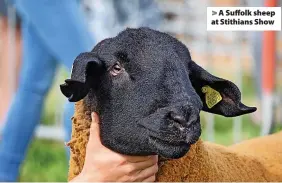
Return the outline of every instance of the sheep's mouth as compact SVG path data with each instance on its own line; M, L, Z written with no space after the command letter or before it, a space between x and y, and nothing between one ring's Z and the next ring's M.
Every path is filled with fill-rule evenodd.
M176 141L169 141L158 138L151 136L149 138L149 144L150 142L153 146L158 143L159 144L161 144L165 146L177 146L175 147L180 146L187 145L187 143L186 142Z
M175 159L183 157L189 150L191 145L184 142L175 142L173 143L153 137L149 137L149 143L155 153L160 156L167 159Z
M179 158L185 155L189 150L191 145L197 142L201 134L200 122L196 122L188 128L184 130L187 132L181 135L177 132L174 131L174 136L168 135L173 133L171 132L173 131L164 131L164 133L149 132L149 144L153 151L157 154L163 157L172 159Z

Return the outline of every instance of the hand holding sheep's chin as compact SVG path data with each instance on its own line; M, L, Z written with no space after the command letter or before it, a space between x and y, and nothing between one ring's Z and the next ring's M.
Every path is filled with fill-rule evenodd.
M72 180L72 182L111 182L135 182L133 181L142 182L151 182L155 181L155 175L158 170L158 163L157 165L158 157L156 156L129 156L116 153L107 148L101 144L100 136L99 131L99 118L96 113L91 113L92 121L92 125L91 125L89 141L86 150L86 154L84 166L82 171L77 177Z

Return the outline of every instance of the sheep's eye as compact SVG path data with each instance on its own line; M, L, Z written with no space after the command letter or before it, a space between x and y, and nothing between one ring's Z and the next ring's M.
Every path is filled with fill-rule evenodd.
M111 75L115 76L121 73L123 69L122 68L119 62L116 63L112 66L110 71Z

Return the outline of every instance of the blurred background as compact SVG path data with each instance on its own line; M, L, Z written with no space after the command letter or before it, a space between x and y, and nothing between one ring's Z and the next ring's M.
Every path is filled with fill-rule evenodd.
M252 114L234 118L226 118L202 112L201 123L203 128L202 139L228 145L247 139L276 132L282 129L282 81L277 78L282 78L282 39L281 32L206 32L206 6L281 6L282 0L154 0L154 6L145 5L136 0L131 1L117 0L80 0L80 7L83 11L87 26L95 42L93 46L99 41L107 37L114 36L120 31L127 27L136 27L144 25L166 32L180 39L190 50L193 60L213 74L230 80L237 84L242 92L242 99L248 106L255 106L259 109ZM55 79L45 101L40 123L36 128L32 142L29 146L27 155L20 170L19 181L66 181L67 175L68 162L64 147L65 133L63 122L64 105L66 100L60 91L59 86L70 74L64 66L60 66L56 73ZM0 144L2 131L7 122L6 116L18 86L23 47L21 29L21 17L17 15L17 9L11 4L1 3L1 9L7 13L1 15L0 34L0 106ZM161 19L155 20L155 13L159 14ZM25 128L25 121L23 118L21 128ZM143 0L150 4L152 1Z

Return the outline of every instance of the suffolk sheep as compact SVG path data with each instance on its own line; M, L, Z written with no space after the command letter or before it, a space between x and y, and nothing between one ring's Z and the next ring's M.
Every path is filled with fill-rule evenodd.
M96 111L100 117L100 134L103 145L121 154L134 155L158 155L160 159L160 170L157 177L157 181L245 181L282 180L281 166L282 154L276 144L282 141L272 144L267 140L259 146L272 147L265 149L257 147L264 152L259 155L247 150L249 145L238 145L238 150L241 146L244 150L236 151L237 148L225 147L201 141L200 110L228 117L238 116L256 111L256 107L249 107L241 103L241 94L237 86L230 81L213 76L194 62L186 46L168 34L146 28L138 29L127 29L115 37L104 40L97 44L91 52L82 53L75 59L71 75L71 79L67 79L60 87L62 92L70 102L76 102L75 114L73 118L72 139L68 144L71 149L71 156L69 174L69 181L79 174L83 166L91 119L90 115L92 111ZM278 138L272 137L267 137L272 140Z

